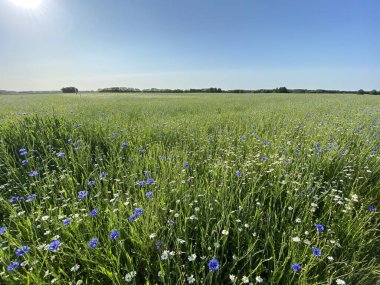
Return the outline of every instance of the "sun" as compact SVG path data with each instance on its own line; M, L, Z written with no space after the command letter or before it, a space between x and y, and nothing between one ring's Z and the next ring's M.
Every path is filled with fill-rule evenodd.
M13 3L23 8L28 9L34 9L40 6L42 0L11 0Z

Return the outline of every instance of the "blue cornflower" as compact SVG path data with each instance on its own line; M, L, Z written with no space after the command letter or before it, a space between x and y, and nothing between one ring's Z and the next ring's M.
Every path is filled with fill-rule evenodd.
M151 172L147 170L145 172L144 170L144 175L148 176Z
M374 205L369 205L368 208L369 211L376 211L376 207L372 206Z
M4 227L0 227L0 235L2 235L6 232L7 228L8 227L2 226Z
M58 157L63 158L65 155L65 153L63 152L59 152L58 155Z
M90 211L90 216L94 216L98 214L98 210L94 209Z
M12 196L9 201L12 202L16 202L20 200L20 197L18 196Z
M320 224L317 224L316 227L317 230L320 231L324 231L324 226Z
M162 242L161 243L160 241L156 243L156 247L157 249L161 249L163 245Z
M34 200L36 198L36 194L32 194L28 196L27 197L26 201L28 202Z
M38 172L36 171L31 171L29 174L30 177L34 177L38 175Z
M314 190L314 187L312 186L308 186L308 188L306 189L310 190Z
M187 168L189 168L189 163L184 163L184 167Z
M110 238L112 241L119 237L119 231L117 230L115 230L110 233Z
M219 264L218 260L214 258L215 259L212 259L209 261L208 266L209 270L216 271L219 269Z
M20 150L19 148L19 154L20 156L24 156L27 155L27 152L25 148L21 148Z
M154 179L153 178L149 178L146 180L146 184L150 184L154 183Z
M80 147L76 147L74 148L76 151L80 150Z
M95 185L95 181L89 181L87 185L90 186L94 186Z
M93 238L89 241L88 245L89 247L94 248L98 245L98 238Z
M292 266L292 269L296 272L300 271L302 268L298 263L294 263Z
M59 240L55 240L51 242L49 246L49 250L51 251L55 251L58 250L61 243Z
M128 146L128 143L127 142L123 142L122 145L123 148Z
M342 157L344 156L344 153L339 153L339 156Z
M137 217L141 215L143 213L143 209L141 208L135 208L134 213L134 215L138 216Z
M153 194L154 196L153 192L148 192L145 194L146 198L150 199L153 198Z
M271 143L267 141L265 141L264 140L263 145L269 145Z
M28 160L26 159L24 161L23 159L21 163L23 164L21 165L25 165L24 166L28 164Z
M241 139L242 141L246 141L246 137L244 136L242 136Z
M100 178L101 179L102 179L106 177L107 173L103 171L102 173L101 171Z
M67 226L68 225L72 222L71 221L70 219L65 219L62 221L63 225Z
M141 150L140 148L140 153L144 154L145 153L148 151L144 148L142 148Z
M88 191L83 190L85 191L81 191L78 193L78 197L79 199L83 199L88 195Z
M243 176L242 175L242 173L240 171L236 171L236 175L239 177Z
M146 184L145 181L140 181L139 180L138 185L142 187L143 186Z
M26 254L30 251L30 247L28 246L22 246L21 249L18 249L15 251L16 255L20 257Z
M169 220L168 221L169 225L172 226L176 223L171 219Z
M7 271L12 271L14 269L18 268L20 264L18 263L20 262L15 261L13 262L8 266L7 267Z
M317 256L319 257L323 254L321 252L318 248L313 247L312 249L312 253Z
M72 140L71 138L70 138L66 141L70 143Z
M262 161L266 161L267 159L267 157L262 157L261 159Z
M143 209L141 208L135 208L134 211L133 215L129 217L129 221L132 222L136 220L138 216L139 216L143 213Z

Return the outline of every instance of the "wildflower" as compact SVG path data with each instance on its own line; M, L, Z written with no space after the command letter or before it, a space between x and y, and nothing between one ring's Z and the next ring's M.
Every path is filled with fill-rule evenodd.
M292 266L292 269L296 272L300 271L302 268L298 263L294 263Z
M225 228L222 232L223 235L228 236L229 233L227 229L226 231Z
M95 181L89 181L87 185L90 186L94 186L95 185Z
M4 227L0 227L0 235L3 235L6 231L7 227L3 226Z
M264 281L260 276L256 276L255 280L257 281L255 282L262 283Z
M376 207L372 206L374 205L369 205L368 208L369 211L376 211Z
M74 265L70 270L72 272L76 272L80 267L80 265L78 264Z
M21 148L20 150L19 148L19 152L20 156L24 156L28 153L27 152L25 148Z
M60 152L56 155L58 155L58 157L62 158L66 155L65 154L64 152Z
M169 251L167 250L163 251L163 252L161 256L161 260L167 260L169 255Z
M310 190L314 190L314 187L312 186L308 186L308 188L306 189Z
M30 251L30 247L26 246L22 246L21 249L18 249L15 251L16 255L20 257L26 254Z
M36 194L32 194L26 197L28 198L26 200L27 202L31 201L36 198Z
M340 285L344 285L347 283L345 281L341 279L337 279L336 282L336 284Z
M242 279L242 283L247 284L245 283L249 283L249 278L247 276L243 276Z
M241 177L242 175L243 174L239 171L236 171L236 173L237 177Z
M91 215L89 216L94 216L98 214L98 210L94 209L92 210L91 210L89 214Z
M148 192L145 194L146 198L150 199L153 198L153 194L154 196L153 192Z
M145 181L140 181L139 180L138 185L142 187L143 186L146 184Z
M217 271L219 268L219 264L218 260L214 258L215 259L212 259L209 261L208 266L209 270L213 271Z
M266 161L267 159L267 157L262 157L261 159L262 161Z
M21 163L23 164L21 165L25 165L24 166L28 164L28 160L26 159L24 161L23 159Z
M34 177L38 175L38 172L36 171L31 171L29 174L30 177Z
M246 137L244 136L242 136L241 139L242 141L246 141Z
M88 195L88 191L83 190L85 191L81 191L78 193L78 197L79 199L83 199Z
M192 255L188 256L188 260L191 261L195 261L197 256L195 255L197 254L190 254Z
M110 238L112 241L119 237L119 231L117 230L115 230L110 233Z
M187 168L189 168L189 163L184 163L184 167Z
M230 281L234 283L237 281L237 277L234 275L230 274L229 277Z
M326 258L330 261L333 261L335 259L331 256L329 256Z
M18 196L13 196L10 198L10 202L16 202L20 200L20 197Z
M187 278L188 283L191 284L195 282L195 279L193 275L189 276Z
M148 176L151 172L147 170L145 172L144 170L144 175Z
M65 219L62 221L63 225L67 226L68 225L72 222L71 221L70 219Z
M61 244L59 240L55 240L51 242L49 246L49 250L51 251L55 251L59 249L60 244Z
M94 248L98 245L98 238L93 238L89 241L88 245L89 247Z
M162 242L161 243L160 241L156 243L156 247L157 249L161 249L163 245Z
M128 143L127 142L123 142L122 145L123 149L124 148L128 146Z
M20 264L18 263L20 262L15 261L13 262L7 267L7 271L12 271L14 269L18 268Z
M292 241L296 242L300 242L300 238L298 237L294 237L293 236Z
M103 171L102 173L101 171L100 178L101 180L106 177L107 173Z
M146 180L146 184L150 184L154 183L154 179L153 178L149 178Z
M321 252L318 248L313 247L312 249L312 253L317 256L319 257L323 254Z
M143 213L143 209L141 208L135 208L134 211L133 215L129 217L129 221L131 222L136 220L138 216L139 216Z
M317 224L316 227L317 230L320 231L324 231L324 226L320 224Z
M136 271L132 271L132 272L126 274L124 278L125 281L128 282L132 281L132 280L136 275L137 274Z

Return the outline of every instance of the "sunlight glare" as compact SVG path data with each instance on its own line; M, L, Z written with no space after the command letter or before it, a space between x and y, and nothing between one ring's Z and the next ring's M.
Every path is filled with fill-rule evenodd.
M13 3L23 8L28 9L34 9L40 6L42 0L11 0Z

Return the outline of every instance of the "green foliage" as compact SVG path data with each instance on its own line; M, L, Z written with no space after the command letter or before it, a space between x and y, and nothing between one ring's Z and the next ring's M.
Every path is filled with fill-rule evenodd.
M64 87L60 90L64 93L77 93L78 91L79 90L75 87Z
M125 277L133 284L189 284L190 276L195 279L194 284L231 284L230 275L235 275L240 285L245 275L253 284L259 275L266 284L335 284L338 278L349 284L376 284L380 280L379 249L380 212L367 209L371 204L379 209L380 191L380 137L379 96L292 94L286 96L275 94L110 94L99 93L81 95L0 95L0 227L6 226L7 230L0 238L0 284L77 284L80 279L85 284L126 284ZM23 245L30 246L30 253L18 258L14 251ZM207 265L211 258L217 258L221 267L212 273ZM26 197L32 194L38 195L35 200L10 202L12 196ZM128 220L137 206L145 211L133 223ZM62 241L59 250L55 252L45 249L55 239ZM15 261L28 263L8 272L7 266ZM87 245L92 237L99 238L99 245L93 249ZM113 229L119 230L120 236L112 242L108 236ZM322 257L312 256L312 246L322 250ZM78 200L78 191L90 191L86 199ZM296 273L290 267L297 261L303 269ZM137 183L154 177L154 183L142 186ZM325 231L316 231L316 224L323 224ZM97 208L98 215L91 217L88 212ZM21 147L27 150L26 156L19 156ZM32 171L39 171L35 178L27 175ZM71 218L71 223L66 226L61 222ZM153 198L146 198L146 192L153 192ZM188 259L193 254L197 255L193 262ZM88 186L88 181L95 181L95 186ZM162 242L162 248L157 249L157 242ZM21 163L28 158L28 164Z

